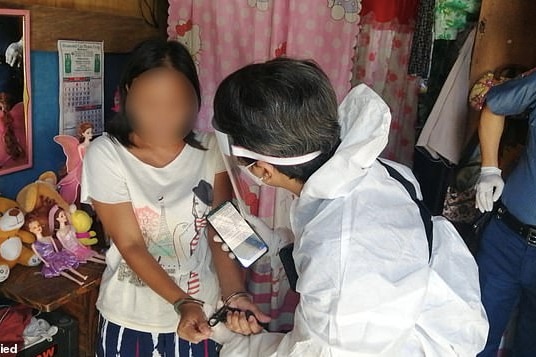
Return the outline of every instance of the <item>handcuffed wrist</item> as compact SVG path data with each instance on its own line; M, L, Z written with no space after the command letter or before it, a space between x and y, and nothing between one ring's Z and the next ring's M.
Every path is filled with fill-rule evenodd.
M228 296L224 301L224 305L228 305L235 300L236 300L242 297L246 297L252 300L252 296L250 293L243 291L238 291L240 292L236 292Z
M173 304L174 309L177 314L180 314L180 309L183 305L188 304L196 304L203 308L204 302L201 300L190 297L186 297L188 298L183 298L178 300L174 303Z

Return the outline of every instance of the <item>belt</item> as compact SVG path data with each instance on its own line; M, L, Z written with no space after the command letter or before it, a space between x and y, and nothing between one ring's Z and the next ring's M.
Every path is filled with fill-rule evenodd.
M528 225L518 220L515 216L511 214L505 206L500 201L496 210L496 218L502 221L509 228L521 236L525 240L527 244L533 247L536 247L536 226Z

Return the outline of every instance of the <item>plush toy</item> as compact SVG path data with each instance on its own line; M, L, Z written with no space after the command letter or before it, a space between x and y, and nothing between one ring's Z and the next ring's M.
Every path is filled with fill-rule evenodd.
M71 225L75 228L76 236L79 242L87 246L96 244L99 239L95 238L96 234L95 232L90 230L92 225L93 221L89 214L82 210L77 210L71 213Z
M39 176L38 180L24 187L18 194L16 199L21 209L27 214L32 213L41 217L48 217L48 213L53 206L56 205L69 212L69 205L58 192L56 189L57 181L56 175L52 171L47 171Z
M34 236L30 233L21 229L24 224L24 213L16 202L6 198L0 197L0 282L5 281L8 277L12 268L17 264L28 266L34 266L39 265L40 261L33 251L23 244L32 244L35 240Z

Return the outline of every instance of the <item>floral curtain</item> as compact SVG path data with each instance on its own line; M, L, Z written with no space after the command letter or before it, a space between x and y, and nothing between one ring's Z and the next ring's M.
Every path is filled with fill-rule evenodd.
M340 101L349 90L361 6L358 0L299 1L253 0L170 0L168 27L168 38L179 40L189 48L198 67L202 89L202 105L197 126L199 130L211 131L212 103L217 86L226 75L247 64L286 55L299 58L312 59L318 63L328 75ZM279 257L263 258L250 269L248 287L263 310L272 315L271 331L292 329L294 311L298 298L289 288ZM289 206L293 199L289 193L268 187L259 187L242 180L240 189L245 192L246 202L251 213L260 217L273 228L284 235L289 232Z
M391 109L392 117L391 130L387 147L382 156L411 166L413 157L415 140L415 123L417 115L418 93L418 77L407 74L415 19L418 4L416 0L411 1L363 0L362 5L361 19L356 51L353 84L364 83L370 86L384 99Z
M353 52L358 26L360 6L358 0L335 0L308 2L304 1L246 0L226 0L222 1L200 0L170 0L168 24L168 38L176 39L188 46L198 66L202 90L203 101L197 128L211 131L212 105L213 97L218 84L226 75L247 64L270 59L282 55L315 60L328 75L336 90L339 100L343 98L350 88L350 80Z

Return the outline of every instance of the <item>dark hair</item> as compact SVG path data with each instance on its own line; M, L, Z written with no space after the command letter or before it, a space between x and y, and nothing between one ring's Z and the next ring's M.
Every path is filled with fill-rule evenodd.
M230 135L234 143L261 154L280 157L289 157L298 156L318 151L323 153L311 162L293 166L273 165L281 172L291 178L298 179L304 182L333 155L340 142L340 126L338 122L336 95L325 73L314 62L285 58L279 58L263 63L249 65L231 74L220 85L214 98L214 120L218 129Z
M133 49L127 62L122 74L119 85L119 110L113 118L106 123L106 131L115 139L124 146L129 147L134 145L130 139L130 134L132 131L132 123L126 112L126 102L128 94L127 88L129 88L135 79L144 73L152 69L164 67L169 67L183 74L193 86L198 102L198 109L200 108L201 100L200 85L195 64L187 48L177 41L158 38L154 38L142 42ZM203 146L197 140L193 131L190 131L184 139L186 143L196 148L204 150Z

